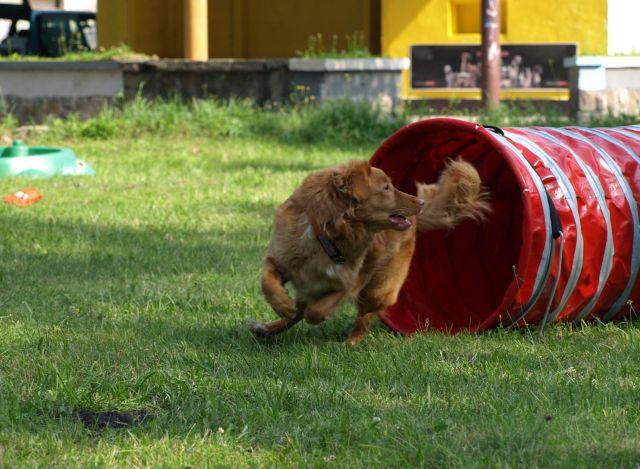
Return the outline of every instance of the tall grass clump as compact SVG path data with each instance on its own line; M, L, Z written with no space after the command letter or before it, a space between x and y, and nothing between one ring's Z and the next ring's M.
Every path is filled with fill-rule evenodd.
M355 102L345 100L327 101L317 108L308 107L298 112L299 121L293 132L286 136L291 140L305 142L322 142L340 141L347 145L352 144L363 144L381 141L395 131L408 122L404 115L395 116L384 111L379 107L363 101Z
M366 146L378 143L391 133L408 122L403 115L397 116L384 111L376 105L367 102L333 101L317 105L272 106L261 109L249 100L218 100L212 99L187 101L177 98L160 101L153 101L139 97L129 102L116 106L106 107L96 116L83 121L75 117L65 119L54 118L47 122L52 132L62 137L99 139L122 138L133 138L149 134L208 136L214 138L236 138L269 139L288 144L339 144L345 146Z
M559 127L577 125L589 127L612 127L628 125L640 122L640 116L636 115L624 114L615 115L611 113L601 116L593 115L579 120L562 111L557 107L542 104L523 101L512 102L508 101L504 102L495 110L487 111L480 109L465 109L460 106L460 101L452 100L443 108L435 108L413 104L411 112L414 116L426 117L443 116L451 116L458 117L476 122L503 127L517 127L536 126Z
M139 96L134 99L103 108L97 115L84 121L74 116L67 118L52 117L47 123L49 137L61 139L67 138L100 140L140 138L149 135L159 136L206 137L217 139L237 139L266 140L289 145L327 145L348 148L374 148L394 132L411 121L434 116L455 116L481 123L503 127L544 126L574 126L577 122L555 109L523 104L514 105L506 104L491 112L460 110L453 103L449 108L441 109L411 107L394 114L384 110L377 104L363 101L337 100L320 103L292 101L285 105L273 104L261 107L249 100L232 100L204 99L188 101L177 97L165 100L150 100ZM638 116L607 116L592 118L580 125L609 127L639 122ZM2 122L2 129L17 128L17 123L8 113Z
M304 50L299 50L295 52L299 57L307 59L351 58L367 58L376 57L371 52L366 42L363 31L357 31L352 34L345 35L343 42L346 47L339 47L340 38L337 34L332 35L331 40L328 46L325 45L323 35L319 32L308 37L307 46Z
M519 127L539 125L544 126L565 126L570 124L572 119L567 115L556 108L527 102L503 102L497 109L488 111L481 108L471 109L462 107L460 101L453 99L444 107L434 108L427 105L413 104L412 113L422 117L445 116L457 117L481 123L504 127Z

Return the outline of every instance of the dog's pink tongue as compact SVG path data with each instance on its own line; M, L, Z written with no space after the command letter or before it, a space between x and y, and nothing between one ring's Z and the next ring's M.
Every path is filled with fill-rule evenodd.
M389 215L389 220L397 227L401 229L405 229L411 227L411 221L408 219L404 217L397 215Z

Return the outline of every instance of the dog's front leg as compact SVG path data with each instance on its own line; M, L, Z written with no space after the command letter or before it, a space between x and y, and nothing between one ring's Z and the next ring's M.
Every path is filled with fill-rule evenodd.
M383 275L380 273L372 278L371 280L359 294L357 299L358 311L358 315L355 321L352 331L346 341L348 345L355 345L361 341L368 331L373 320L379 317L379 315L396 302L400 288L404 281L408 268L409 257L404 258L396 257L390 267L397 274L393 276Z
M345 343L352 346L360 342L369 330L372 320L376 319L379 315L379 312L369 312L367 313L359 313L356 319L351 333Z
M324 296L312 303L304 310L304 319L311 324L318 324L329 318L340 304L347 298L348 294L346 291L335 291Z

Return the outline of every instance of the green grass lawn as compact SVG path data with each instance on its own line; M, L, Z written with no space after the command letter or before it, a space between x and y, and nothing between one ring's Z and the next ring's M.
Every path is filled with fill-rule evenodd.
M636 466L640 461L640 332L637 324L550 327L544 339L529 331L496 331L477 336L429 334L403 338L378 325L359 347L342 346L355 311L348 305L320 328L302 324L268 345L256 341L245 326L249 319L267 320L275 317L259 293L260 263L268 240L273 211L308 172L349 158L368 158L391 121L380 128L363 120L364 137L335 129L335 139L305 139L303 118L264 126L262 133L229 132L235 117L223 109L220 117L198 123L151 124L151 114L140 111L138 121L120 116L87 122L53 122L48 133L27 135L27 143L70 145L97 170L97 176L43 180L0 180L0 195L33 185L45 195L39 203L26 209L0 204L0 466L86 467L97 466L369 466ZM81 411L149 411L154 418L129 429L86 429L76 415Z

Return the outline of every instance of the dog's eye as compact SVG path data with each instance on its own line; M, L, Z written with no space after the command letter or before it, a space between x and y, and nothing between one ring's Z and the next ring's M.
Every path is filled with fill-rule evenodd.
M384 190L387 191L390 189L390 184L388 183L386 183L384 187Z

